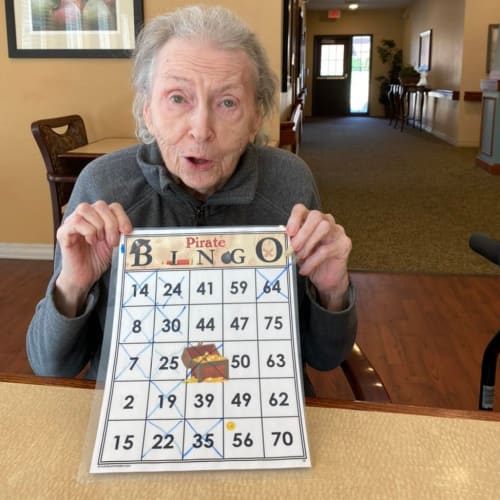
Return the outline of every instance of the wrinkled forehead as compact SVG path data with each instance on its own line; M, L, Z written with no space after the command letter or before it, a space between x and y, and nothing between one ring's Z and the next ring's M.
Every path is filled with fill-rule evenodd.
M231 47L227 48L212 40L205 37L187 38L173 37L166 42L157 53L152 68L154 77L165 78L169 75L182 76L195 75L211 79L228 80L235 80L240 79L253 85L255 91L257 80L257 72L255 63L244 49Z

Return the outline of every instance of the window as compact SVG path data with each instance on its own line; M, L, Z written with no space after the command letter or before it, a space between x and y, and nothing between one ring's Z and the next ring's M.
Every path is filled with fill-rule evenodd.
M369 86L370 65L371 43L371 36L352 36L352 43L351 77L350 100L350 113L368 113Z
M320 68L320 77L327 77L344 76L344 44L338 44L330 43L321 45Z

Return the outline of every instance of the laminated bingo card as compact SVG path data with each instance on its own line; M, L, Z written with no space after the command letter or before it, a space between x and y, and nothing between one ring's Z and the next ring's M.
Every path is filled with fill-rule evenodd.
M96 441L91 466L92 473L154 471L310 467L310 462L304 416L294 270L288 239L282 226L138 230L122 238L118 259L116 295L110 352Z

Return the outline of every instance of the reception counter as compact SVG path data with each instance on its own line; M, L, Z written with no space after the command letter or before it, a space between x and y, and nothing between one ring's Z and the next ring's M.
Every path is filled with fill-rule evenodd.
M0 376L0 413L1 417L0 456L2 467L0 497L4 499L115 499L223 499L227 498L292 499L298 498L381 499L476 499L498 498L500 494L500 420L496 413L451 411L384 404L308 400L306 415L312 461L312 469L287 470L162 473L138 474L90 475L87 471L88 450L91 446L92 434L88 429L96 391L85 387L89 383L68 382L72 385L45 385L43 379Z

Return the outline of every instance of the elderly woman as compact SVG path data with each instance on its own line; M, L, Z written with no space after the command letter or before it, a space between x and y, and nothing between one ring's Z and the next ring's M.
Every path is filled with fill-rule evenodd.
M138 39L134 69L135 96L134 113L141 145L101 157L88 165L78 178L63 223L56 234L58 242L53 275L45 297L39 304L28 331L27 346L29 360L35 373L50 376L75 376L91 362L86 376L95 379L100 355L108 296L109 272L113 249L118 243L120 234L131 232L133 227L217 226L285 224L299 265L299 312L303 361L318 369L325 370L337 367L352 349L356 328L354 294L349 283L347 264L352 242L331 215L319 212L319 198L311 173L300 158L283 150L259 145L261 123L273 110L277 83L263 49L254 35L238 17L220 7L188 7L156 18L145 27Z

